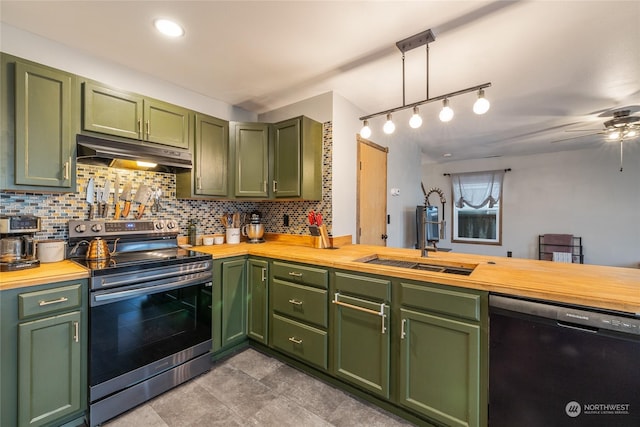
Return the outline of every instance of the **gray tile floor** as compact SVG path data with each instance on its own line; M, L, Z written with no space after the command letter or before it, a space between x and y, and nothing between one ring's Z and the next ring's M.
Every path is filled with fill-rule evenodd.
M236 426L289 426L302 427L353 426L382 427L411 426L412 424L391 414L361 401L337 389L279 361L252 349L248 349L212 366L211 371L164 394L104 424L109 427L113 427Z

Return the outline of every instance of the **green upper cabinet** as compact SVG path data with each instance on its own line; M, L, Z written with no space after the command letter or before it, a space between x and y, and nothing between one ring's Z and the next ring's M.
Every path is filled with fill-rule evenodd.
M274 133L273 158L273 175L272 190L274 198L298 198L308 200L321 200L322 196L322 124L306 117L303 116L273 124Z
M178 198L217 197L228 197L229 151L229 122L220 119L202 114L196 112L194 119L195 138L192 150L194 158L194 166L192 170L181 171L176 174L176 189Z
M71 192L75 190L75 131L73 117L74 107L73 103L74 75L4 55L2 59L2 158L2 187L7 189L22 190L34 190Z
M95 82L85 81L83 85L83 130L167 145L179 148L189 148L189 110L164 102L108 87Z
M268 283L268 262L265 260L254 259L250 258L247 262L247 291L248 327L248 336L253 339L264 344L268 344L268 296L269 292Z
M235 182L235 189L234 193L236 197L267 198L269 195L268 189L269 169L269 124L259 123L234 123L233 139L235 166L234 180Z

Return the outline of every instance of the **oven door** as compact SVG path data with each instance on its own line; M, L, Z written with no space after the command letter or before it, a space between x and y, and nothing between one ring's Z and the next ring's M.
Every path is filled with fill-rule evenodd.
M212 332L212 292L211 270L205 274L190 275L182 279L174 278L168 283L151 282L146 285L134 285L91 293L90 312L89 369L90 401L93 402L173 368L210 351Z

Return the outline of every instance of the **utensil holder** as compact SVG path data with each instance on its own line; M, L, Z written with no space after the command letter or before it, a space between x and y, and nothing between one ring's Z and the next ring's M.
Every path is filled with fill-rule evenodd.
M226 231L226 242L229 244L236 244L240 243L240 228L227 228Z

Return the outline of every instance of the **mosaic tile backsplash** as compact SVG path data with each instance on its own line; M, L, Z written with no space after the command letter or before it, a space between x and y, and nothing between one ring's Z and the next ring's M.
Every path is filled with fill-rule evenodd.
M93 177L97 188L103 186L106 179L111 180L111 196L109 200L110 217L113 218L113 196L115 175L119 174L121 187L127 182L131 182L134 193L140 184L146 184L153 188L162 190L161 211L154 213L147 207L143 219L159 218L176 220L184 236L191 218L198 221L198 235L224 233L224 228L220 220L224 213L240 212L246 214L247 219L252 211L256 210L261 213L266 232L303 235L308 234L307 214L311 210L322 212L325 223L330 233L332 222L332 173L331 169L332 149L332 122L325 122L323 126L323 148L322 201L290 201L286 202L264 201L247 202L249 201L185 200L176 198L176 183L174 174L128 170L81 164L77 164L77 183L78 193L52 194L44 193L0 192L0 215L32 214L41 217L41 231L35 235L36 239L68 239L68 220L88 219L89 208L85 198L85 191L88 180ZM284 214L289 215L289 226L284 226ZM132 212L137 208L137 203L132 203ZM130 212L129 219L133 218Z

